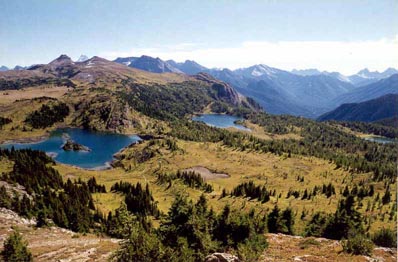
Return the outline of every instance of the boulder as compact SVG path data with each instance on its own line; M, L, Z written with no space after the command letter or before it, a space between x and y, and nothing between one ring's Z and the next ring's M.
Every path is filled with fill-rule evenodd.
M226 253L213 253L205 258L205 262L240 262L239 258L237 256Z

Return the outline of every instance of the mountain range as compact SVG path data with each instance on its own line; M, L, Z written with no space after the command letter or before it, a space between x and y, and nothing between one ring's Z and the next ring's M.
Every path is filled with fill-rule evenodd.
M355 88L348 92L340 95L336 97L331 101L332 105L336 106L345 103L362 102L368 100L377 98L383 96L387 94L398 94L398 74L395 74L389 77L367 85Z
M321 72L316 69L286 71L261 64L234 70L226 69L209 69L191 60L183 62L176 62L172 60L165 60L144 55L140 57L118 57L109 67L119 72L125 71L129 68L156 73L150 78L160 78L159 73L174 73L178 75L193 75L203 72L227 83L244 96L253 98L258 103L270 114L287 114L315 118L332 110L344 103L360 102L376 98L388 94L398 93L398 74L396 69L390 68L382 72L371 72L367 69L361 70L356 75L345 76L337 72ZM75 63L69 57L63 56L46 65L34 65L24 71L23 75L30 76L33 72L46 74L50 72L52 76L59 77L85 78L93 80L98 72L86 73L93 63L104 63L103 58L96 57L89 59L83 54ZM105 69L100 74L108 74ZM371 83L363 86L359 83ZM75 65L85 65L83 68Z
M268 112L274 114L284 114L299 115L312 118L326 111L330 108L329 102L331 98L347 92L355 87L351 84L339 80L333 77L325 75L301 76L293 74L289 72L264 65L257 65L246 68L238 69L233 71L229 70L211 70L210 74L232 85L241 93L254 99Z
M132 68L135 68L151 72L158 73L165 73L169 72L176 73L184 73L167 62L164 61L159 58L155 58L148 56L142 55L144 56L138 57L117 58L114 62L121 63Z
M390 76L398 71L394 69L390 68L381 73L377 72L371 72L367 69L362 70L355 75L345 76L337 72L321 72L316 69L285 71L262 64L256 65L250 67L233 70L227 69L210 69L190 60L180 63L170 60L164 61L159 58L154 58L147 56L136 57L118 58L114 62L122 63L131 67L158 73L170 72L183 73L191 75L201 72L205 72L231 85L239 92L245 96L251 97L257 102L268 112L272 114L288 114L315 118L335 108L340 105L339 101L345 94L349 94L354 98L359 91L359 87L363 84L373 83ZM380 87L380 95L387 94ZM353 102L348 97L348 102Z
M361 70L357 73L349 76L345 76L338 72L334 72L320 71L316 69L309 69L299 70L293 69L291 72L298 75L304 76L321 75L321 74L326 75L332 76L342 81L351 83L355 86L361 86L376 82L379 80L386 78L394 74L398 74L398 70L393 68L389 68L382 72L374 71L370 71L366 68Z

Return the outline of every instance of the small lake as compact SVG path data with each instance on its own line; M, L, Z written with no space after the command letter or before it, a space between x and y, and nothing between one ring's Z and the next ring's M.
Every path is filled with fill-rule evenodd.
M385 137L381 137L376 136L372 137L365 137L364 139L368 141L380 143L384 144L397 142L398 140Z
M87 169L99 169L109 167L109 163L113 160L113 155L123 148L131 144L132 143L140 140L139 136L133 135L131 136L111 133L95 132L74 128L67 128L63 129L58 129L52 132L49 138L43 141L35 143L18 143L1 145L2 148L11 148L13 145L15 149L22 149L29 148L43 151L50 155L58 162L76 166ZM61 148L66 141L68 137L77 143L88 147L91 151L87 152L79 151L66 151Z
M221 114L204 114L202 115L193 117L192 120L196 121L200 121L206 123L207 125L216 127L221 128L226 128L233 127L241 130L250 131L250 129L238 124L235 124L235 121L242 120L244 119L239 117L229 115Z

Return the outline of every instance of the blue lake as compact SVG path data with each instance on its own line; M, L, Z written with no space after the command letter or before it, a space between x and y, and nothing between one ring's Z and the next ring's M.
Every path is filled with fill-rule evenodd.
M364 138L365 140L373 142L382 143L382 144L398 142L398 140L385 137L381 137L375 136L373 137L368 137Z
M123 148L134 142L139 141L139 137L135 135L129 136L125 135L99 132L95 132L74 128L66 128L64 129L58 129L52 132L49 138L43 141L36 143L18 143L1 145L2 148L11 148L13 145L15 149L31 148L31 149L44 151L51 156L58 162L72 165L87 169L106 168L113 159L113 155ZM75 142L90 148L91 152L73 151L66 151L61 148L68 136Z
M242 130L250 131L250 129L238 124L235 124L235 121L242 120L244 119L239 117L229 115L221 114L204 114L202 115L193 117L192 120L196 121L200 121L206 123L207 125L222 128L226 128L233 127Z

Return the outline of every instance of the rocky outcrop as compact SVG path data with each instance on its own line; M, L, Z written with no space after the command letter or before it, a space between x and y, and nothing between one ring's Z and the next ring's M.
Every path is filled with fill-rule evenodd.
M92 150L83 145L77 143L70 139L68 139L64 145L61 147L66 151L81 151L88 152Z
M205 258L205 262L240 262L239 258L237 256L226 253L213 253Z
M237 94L236 90L226 83L216 79L210 75L206 73L199 73L199 74L192 76L195 78L200 81L201 81L205 82L211 85L211 89L214 91L215 95L215 99L219 100L236 105L240 104L241 100L238 93Z

